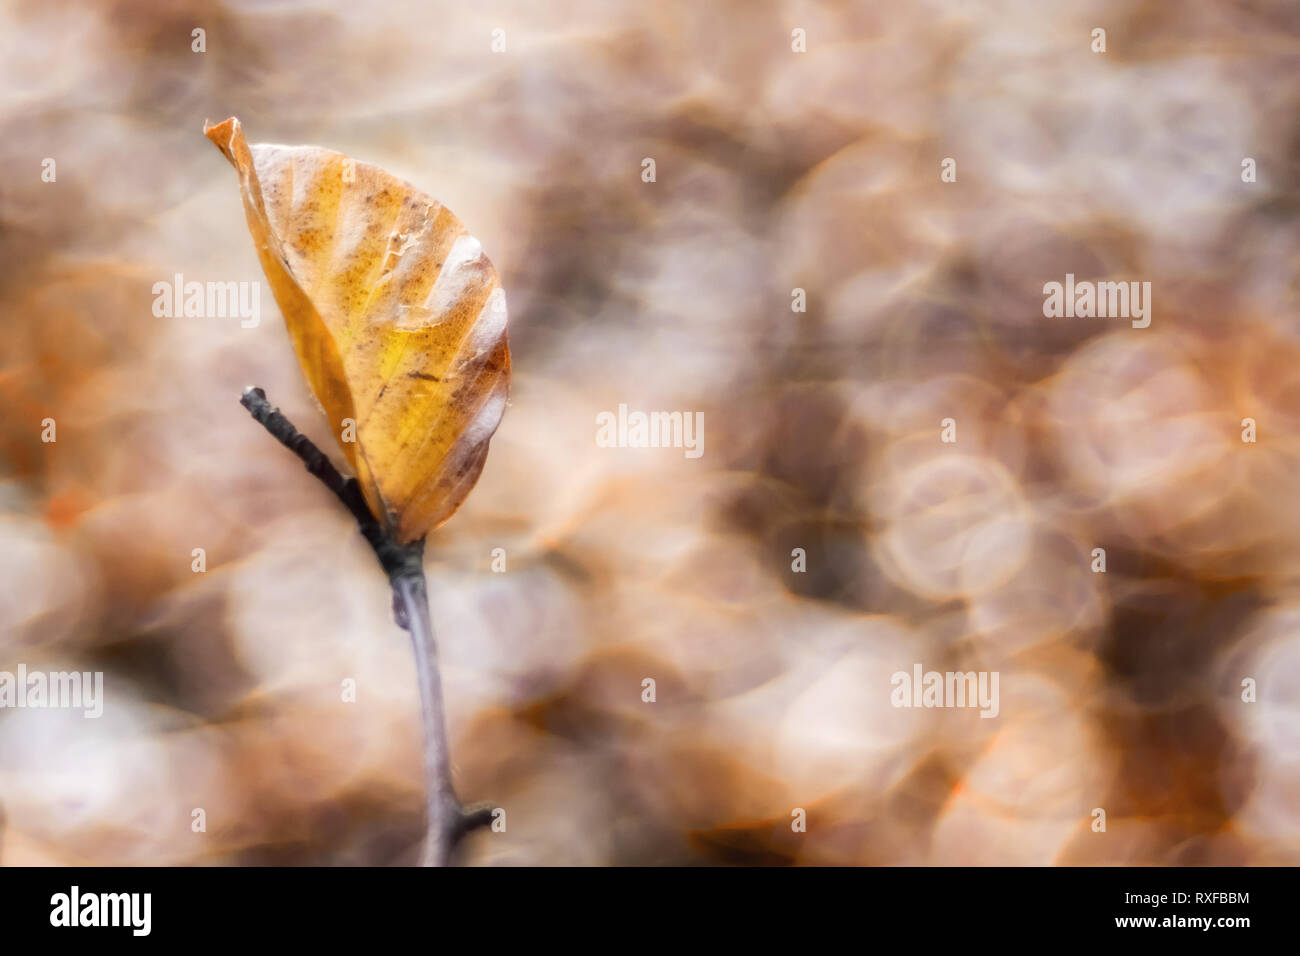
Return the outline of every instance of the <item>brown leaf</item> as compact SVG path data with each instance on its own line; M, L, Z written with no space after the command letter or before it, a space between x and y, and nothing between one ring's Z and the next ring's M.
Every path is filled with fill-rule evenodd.
M458 219L437 201L380 168L316 146L248 145L236 117L204 130L238 171L248 225L304 372L360 482L371 509L404 544L422 537L453 515L476 482L506 404L510 371L505 298L495 269ZM355 441L346 440L348 419L355 421Z

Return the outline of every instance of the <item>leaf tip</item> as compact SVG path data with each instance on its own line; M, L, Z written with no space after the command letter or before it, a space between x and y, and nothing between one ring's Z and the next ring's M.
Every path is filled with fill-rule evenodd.
M243 140L242 127L237 117L232 116L215 125L205 120L204 127L204 134L231 161L235 163L234 150L235 144Z
M204 126L204 133L210 138L216 139L218 133L225 133L233 129L239 128L241 124L236 116L232 116L217 124L213 124L209 121L205 119Z

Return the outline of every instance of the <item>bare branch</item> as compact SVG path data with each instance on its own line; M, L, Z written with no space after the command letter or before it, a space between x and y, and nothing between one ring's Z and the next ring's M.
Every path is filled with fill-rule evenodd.
M280 411L269 402L263 389L249 385L243 392L241 403L257 421L261 424L281 443L301 459L309 473L316 477L344 503L362 526L376 523L367 506L355 479L345 479L322 451L296 429Z
M394 620L411 635L420 692L426 780L426 838L421 865L447 866L457 843L467 832L491 822L491 805L463 808L453 790L441 682L423 565L424 539L400 546L370 511L357 480L343 477L324 453L299 431L270 403L262 389L251 386L245 389L240 402L252 416L303 462L309 473L318 478L352 512L364 537L370 543L392 587Z

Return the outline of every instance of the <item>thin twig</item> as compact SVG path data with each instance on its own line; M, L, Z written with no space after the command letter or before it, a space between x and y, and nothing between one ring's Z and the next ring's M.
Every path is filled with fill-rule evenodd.
M303 462L309 472L334 493L356 518L360 531L372 547L389 580L393 595L393 611L397 623L411 635L420 692L426 780L426 836L421 863L427 866L446 866L459 840L468 832L492 822L491 805L463 806L457 798L452 781L440 675L423 565L424 539L401 546L371 513L356 478L344 478L324 453L299 431L267 399L263 389L251 386L245 389L240 402L252 416Z
M445 866L460 809L453 795L449 801L445 797L454 793L451 780L449 754L443 717L443 701L436 647L430 617L425 580L421 577L402 576L394 584L394 599L403 608L406 627L411 636L420 688L422 721L425 740L426 784L429 839L425 845L422 863L427 866Z

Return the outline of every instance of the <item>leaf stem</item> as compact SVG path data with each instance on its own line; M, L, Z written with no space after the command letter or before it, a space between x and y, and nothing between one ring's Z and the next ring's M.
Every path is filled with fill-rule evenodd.
M460 839L470 831L491 822L492 807L485 805L464 808L454 791L445 722L441 679L423 566L424 538L401 546L369 510L356 479L343 477L324 453L299 431L270 403L262 389L251 386L245 389L240 402L270 434L302 460L308 471L322 482L352 513L389 579L393 594L393 611L397 624L410 634L420 692L426 787L426 835L421 860L423 866L447 866Z

